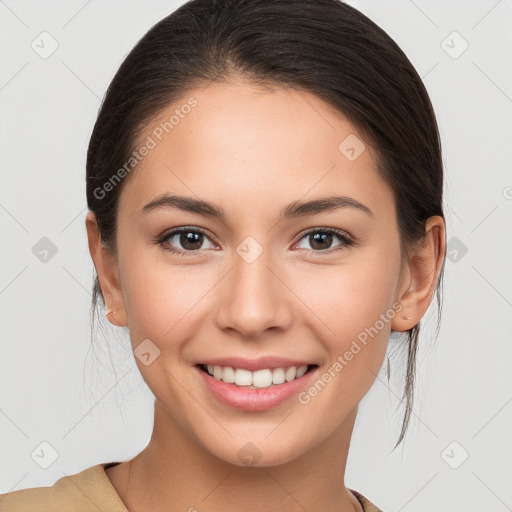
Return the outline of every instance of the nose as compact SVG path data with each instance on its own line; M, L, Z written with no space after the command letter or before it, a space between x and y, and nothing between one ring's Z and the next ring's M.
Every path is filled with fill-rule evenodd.
M254 260L242 251L234 255L233 262L233 267L229 273L223 280L219 307L217 311L217 322L220 329L225 330L235 330L245 339L256 339L262 336L265 331L271 329L286 330L292 322L292 311L291 302L293 295L286 286L286 278L283 274L283 267L273 264L270 251L264 250Z

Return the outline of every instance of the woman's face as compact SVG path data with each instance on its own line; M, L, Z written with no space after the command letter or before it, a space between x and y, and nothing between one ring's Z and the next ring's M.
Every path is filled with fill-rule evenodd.
M121 194L118 213L118 271L131 339L140 372L169 417L205 449L223 460L243 466L250 458L259 465L273 465L293 459L342 430L373 383L382 364L394 316L400 316L400 244L392 192L375 171L374 153L344 116L312 94L282 89L264 89L243 81L199 87L155 119L140 142L148 148ZM317 365L298 380L277 384L256 390L225 383L208 376L197 365L229 358L242 358L230 365L272 370L258 373L260 386L270 374L278 380L292 363ZM167 195L215 205L197 212L184 210L185 200L168 201L143 212L144 206ZM326 201L320 199L344 196L346 202ZM312 201L321 201L310 207L297 207ZM186 226L184 234L170 232ZM216 395L207 383L216 384ZM253 374L241 371L238 378ZM169 234L160 245L155 241ZM222 210L223 217L211 214Z

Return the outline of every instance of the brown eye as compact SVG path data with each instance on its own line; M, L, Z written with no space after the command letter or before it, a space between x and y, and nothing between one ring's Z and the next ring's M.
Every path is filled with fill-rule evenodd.
M346 235L340 231L332 229L315 229L307 232L300 240L306 240L310 245L311 249L305 248L308 252L331 252L331 248L334 251L353 244L352 240ZM333 242L337 238L342 242L332 246Z
M179 242L184 249L189 250L197 250L201 248L203 241L204 235L194 232L189 231L185 232L183 231L177 235Z
M189 254L193 255L197 254L197 251L209 248L204 246L205 241L209 241L209 238L201 230L189 228L180 228L171 231L158 240L158 243L163 246L163 248L171 252L181 254L185 256ZM214 245L210 242L211 246L210 248Z

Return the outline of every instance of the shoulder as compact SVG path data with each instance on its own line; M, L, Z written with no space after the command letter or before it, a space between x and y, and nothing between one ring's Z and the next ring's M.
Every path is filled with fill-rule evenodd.
M367 498L359 492L355 490L351 489L349 489L355 496L362 506L364 512L383 512L380 508L375 505Z
M103 510L108 510L112 512L126 512L126 509L106 475L103 464L99 464L86 469L79 473L62 477L49 487L41 487L31 488L0 494L0 512L68 512L72 510L78 512L85 512Z

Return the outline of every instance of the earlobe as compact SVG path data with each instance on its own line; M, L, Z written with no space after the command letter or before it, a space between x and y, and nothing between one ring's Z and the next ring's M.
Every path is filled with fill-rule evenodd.
M89 250L98 276L107 311L107 319L114 325L122 327L127 325L127 321L124 297L120 284L118 272L118 267L114 256L111 251L103 246L97 222L93 212L88 212L86 216L86 226Z
M122 327L126 326L127 325L126 316L126 312L125 308L120 308L117 310L107 310L106 315L106 316L110 323L117 326ZM116 312L121 315L121 320L118 320L117 315L116 317Z
M434 293L445 256L445 224L443 218L439 216L431 216L425 224L425 236L422 242L412 252L408 266L406 283L402 288L397 299L402 305L401 311L393 320L391 326L394 331L406 331L418 324L430 305ZM404 287L407 291L403 292Z

